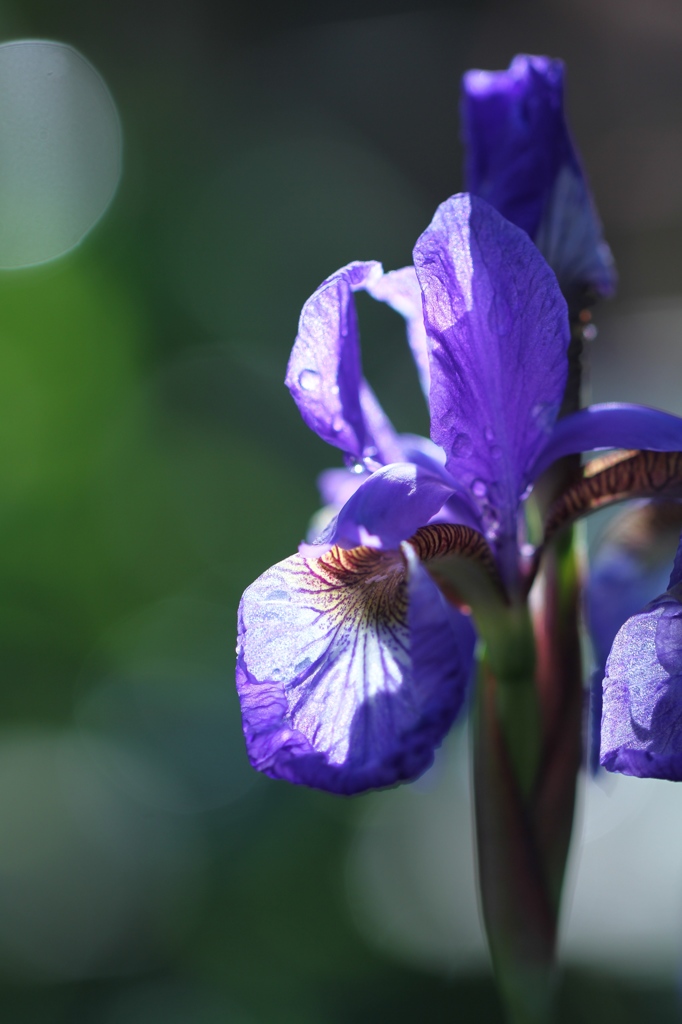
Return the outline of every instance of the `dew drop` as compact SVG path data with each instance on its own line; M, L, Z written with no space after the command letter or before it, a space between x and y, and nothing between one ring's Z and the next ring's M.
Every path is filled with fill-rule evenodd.
M317 371L309 369L304 369L299 375L298 381L301 388L306 391L310 392L318 389L320 385L320 375Z
M334 415L331 423L332 429L335 433L339 433L343 428L345 424L344 417L338 413Z
M485 483L481 480L475 480L472 485L472 491L474 495L478 498L484 498L487 493L487 487Z
M330 389L330 393L333 395L338 395L339 393L339 386L337 385L333 385Z
M355 462L350 468L350 472L355 474L359 474L363 473L365 468L361 462Z
M488 443L492 443L495 439L495 435L493 430L489 427L486 427L484 433L485 439Z
M473 446L470 436L461 432L453 438L452 449L453 456L468 459L473 453Z
M554 423L557 410L555 406L550 403L539 403L534 405L531 411L531 415L541 429L545 431L550 431Z

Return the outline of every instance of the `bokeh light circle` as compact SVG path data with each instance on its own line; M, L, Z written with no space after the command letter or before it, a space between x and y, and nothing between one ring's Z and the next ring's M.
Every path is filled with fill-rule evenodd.
M21 40L0 44L0 269L14 269L42 263L64 254L78 244L103 215L116 190L121 170L121 129L116 107L107 87L98 72L72 47L58 42L39 40Z

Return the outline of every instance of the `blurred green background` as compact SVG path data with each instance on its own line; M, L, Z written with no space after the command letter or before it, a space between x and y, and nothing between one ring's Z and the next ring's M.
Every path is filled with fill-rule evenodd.
M2 0L0 39L45 38L72 44L99 70L118 107L124 138L123 175L111 208L79 248L54 263L0 274L0 1019L11 1024L336 1024L501 1020L477 922L464 731L459 731L425 779L403 790L344 801L256 777L245 759L233 682L236 607L242 590L269 565L294 551L317 504L315 474L340 460L306 429L282 383L301 305L323 278L351 259L381 259L387 269L402 266L438 203L462 186L458 112L458 79L468 67L503 68L518 50L563 56L568 65L568 107L621 275L620 298L597 315L601 335L594 346L593 398L644 401L682 412L682 345L682 10L676 0L472 0L438 4L305 0L282 5L242 0L119 1ZM564 1021L678 1020L677 980L682 964L682 804L674 787L628 780L585 789L583 842L576 842L567 905L560 1011ZM397 316L360 299L366 373L400 429L425 432L428 426Z

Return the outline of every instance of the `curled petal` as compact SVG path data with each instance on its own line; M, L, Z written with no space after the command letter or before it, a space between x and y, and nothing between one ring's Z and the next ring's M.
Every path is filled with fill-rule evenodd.
M408 341L418 372L423 392L428 399L430 387L430 374L426 333L424 325L421 291L414 268L410 266L373 278L367 286L367 291L376 299L385 302L406 319Z
M469 71L462 82L462 116L467 153L466 176L468 189L488 201L509 220L527 232L553 268L566 294L588 288L603 296L611 293L616 285L611 253L603 240L601 226L564 117L564 68L562 62L539 56L517 55L505 72Z
M530 470L530 479L535 479L558 459L571 454L609 448L640 449L655 451L682 451L682 418L653 408L625 403L606 403L590 406L560 420Z
M395 463L373 473L363 481L313 547L306 546L301 549L307 554L320 555L334 545L349 548L364 545L386 549L395 549L438 513L447 501L459 503L461 522L478 527L475 510L468 502L466 495L458 496L455 482L438 472L410 463Z
M566 384L569 331L566 306L554 275L527 235L476 196L458 195L443 203L414 249L415 266L424 296L424 315L430 350L431 380L431 436L446 452L448 472L467 487L479 508L489 539L499 533L516 541L518 503L526 486L528 470L551 435Z
M395 436L393 430L363 378L354 292L365 288L382 274L381 264L373 262L351 263L327 279L307 301L301 313L298 333L288 364L286 382L306 424L324 440L340 449L353 459L361 460L369 453L383 461L393 461L396 451L383 451L387 444L392 444Z
M401 551L383 552L364 547L348 551L336 548L317 560L296 555L271 568L245 592L240 606L237 677L247 747L253 766L271 776L347 795L413 778L425 770L463 702L472 667L474 634L469 620L449 606L408 544Z
M635 776L682 780L682 605L678 587L655 600L640 613L627 620L616 636L607 664L604 682L600 763L609 770Z

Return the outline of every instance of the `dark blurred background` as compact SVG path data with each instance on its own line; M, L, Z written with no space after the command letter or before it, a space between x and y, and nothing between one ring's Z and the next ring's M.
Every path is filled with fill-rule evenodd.
M120 187L106 215L77 249L54 263L0 275L0 1018L9 1024L360 1024L367 1022L501 1021L477 920L464 729L459 730L425 779L402 790L344 801L258 778L246 763L233 684L236 607L242 590L265 568L294 551L317 505L315 474L340 460L305 428L282 383L301 305L324 277L351 259L381 259L387 269L403 266L438 203L462 187L458 81L467 67L503 68L519 50L561 56L568 66L568 110L622 278L618 299L598 313L592 377L593 398L644 401L682 413L682 9L676 0L469 0L441 3L207 0L102 3L2 0L0 41L45 37L73 45L94 65L109 87L121 119L125 153ZM582 842L576 840L567 901L560 1008L564 1021L672 1021L680 1017L677 982L682 964L682 795L665 783L601 780L584 789ZM360 299L366 373L400 429L425 432L428 426L397 316Z

